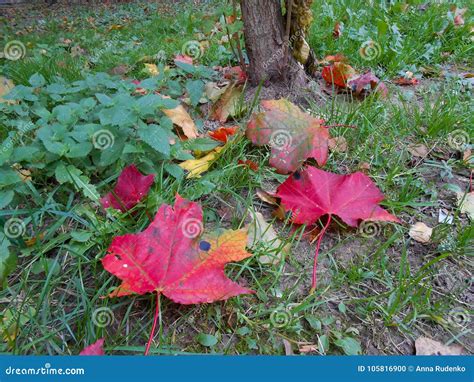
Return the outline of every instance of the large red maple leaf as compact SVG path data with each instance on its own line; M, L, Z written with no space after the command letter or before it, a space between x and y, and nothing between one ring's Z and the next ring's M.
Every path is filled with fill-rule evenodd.
M309 114L302 111L295 105L285 99L278 100L265 100L261 102L262 111L253 115L247 126L246 135L255 145L271 145L270 165L280 173L284 174L296 171L307 158L315 158L320 167L326 163L328 155L328 141L330 137L329 130L322 125L324 121L313 117Z
M133 207L137 204L147 195L152 184L153 184L155 175L153 174L145 176L139 172L135 165L132 164L125 168L119 176L118 180L113 192L110 192L99 200L104 208L109 208L111 207L125 212Z
M385 197L368 176L360 172L347 175L340 175L324 171L314 167L308 166L303 171L294 173L277 189L276 195L281 198L283 207L288 211L292 211L292 219L293 223L313 225L324 215L328 215L328 219L318 239L314 262L312 290L316 287L316 274L317 258L322 238L330 223L332 216L337 215L349 226L357 227L361 220L399 222L398 218L388 212L378 205Z
M239 261L252 255L245 250L247 239L246 230L226 231L219 235L203 235L202 210L199 204L182 198L178 194L174 206L162 205L158 211L154 220L143 232L116 237L108 249L108 253L102 260L104 268L122 280L122 284L111 296L121 296L133 293L142 294L155 291L158 296L162 294L179 304L188 304L209 303L239 295L254 292L232 281L225 275L224 268L228 262ZM146 352L148 351L151 337Z

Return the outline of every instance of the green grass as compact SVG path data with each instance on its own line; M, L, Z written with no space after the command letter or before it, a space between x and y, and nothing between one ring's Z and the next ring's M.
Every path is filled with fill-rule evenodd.
M315 18L308 41L319 57L342 52L357 70L369 67L385 80L409 70L420 76L425 68L448 66L448 75L422 80L422 87L402 89L391 85L388 100L371 97L361 100L347 96L327 97L323 103L308 99L308 111L325 118L328 124L349 124L356 128L331 128L332 135L345 137L349 146L347 152L332 152L325 169L340 173L354 172L367 163L367 172L386 196L383 205L407 223L402 225L377 225L378 236L364 235L336 220L323 241L319 266L320 284L315 295L308 295L314 247L303 235L303 229L275 219L274 224L285 243L292 243L292 254L283 255L277 264L261 264L258 259L271 251L268 246L258 245L251 250L255 256L226 268L230 278L244 281L257 292L252 296L240 296L221 303L192 306L177 305L162 297L162 326L150 353L155 354L215 353L222 354L284 354L283 340L289 341L296 351L302 343L315 344L317 354L344 354L341 338L357 339L364 353L411 354L413 340L423 334L446 343L459 342L470 352L474 351L468 321L459 326L451 317L459 310L470 315L467 294L472 281L473 227L446 193L448 183L466 189L468 169L458 152L449 148L449 134L458 129L472 135L472 89L458 74L457 67L472 69L472 44L468 21L473 9L468 10L465 27L454 28L446 17L450 4L435 4L419 12L416 1L404 12L399 1L390 7L377 0L372 8L354 0L334 0L314 3ZM114 236L143 231L161 203L173 204L176 193L203 204L206 228L241 228L252 210L270 211L256 195L256 189L281 183L285 178L268 167L268 149L254 147L240 132L207 173L198 179L175 179L166 172L162 162L152 163L140 153L117 161L104 170L99 168L86 173L102 195L112 187L121 169L131 160L140 162L157 175L148 199L134 209L136 214L104 213L95 203L86 201L72 183L58 184L46 168L34 171L33 180L22 185L23 196L0 212L3 223L12 216L21 218L28 228L25 237L37 239L29 245L21 238L14 242L19 262L0 295L3 310L12 314L5 327L15 322L20 328L15 340L1 344L2 352L18 354L76 354L86 345L105 335L107 354L141 354L152 324L155 299L152 295L103 299L119 281L103 269L100 261ZM81 9L68 16L70 29L58 17L45 20L44 31L16 36L13 28L6 26L6 41L18 38L27 46L27 57L15 63L2 60L2 73L18 84L26 84L33 73L41 73L48 82L61 75L68 83L82 78L88 73L104 72L120 64L130 65L129 77L144 79L143 59L163 51L169 64L186 42L210 32L223 11L211 2L197 12L195 7L181 6L166 14L127 4L115 11ZM210 46L198 62L207 66L236 64L228 47L217 42L226 32L221 32L209 39ZM433 241L424 247L408 237L408 225L421 220L434 227ZM371 38L381 46L381 54L371 61L359 56L360 45ZM427 158L414 158L407 145L422 143L432 150ZM438 209L447 208L453 214L453 224L437 223ZM197 340L198 334L210 334L219 338L216 346L204 346ZM238 159L250 159L260 165L256 173L237 164ZM331 37L335 21L344 22L343 34L338 40ZM70 48L79 44L86 53L71 58ZM95 18L96 30L86 23L87 17ZM2 138L9 132L6 124L0 127ZM99 313L105 311L106 325L101 325ZM73 40L69 46L61 45L60 38ZM237 121L243 128L248 115ZM111 25L124 25L122 29L110 30ZM435 33L448 25L440 36ZM468 3L458 1L458 8Z

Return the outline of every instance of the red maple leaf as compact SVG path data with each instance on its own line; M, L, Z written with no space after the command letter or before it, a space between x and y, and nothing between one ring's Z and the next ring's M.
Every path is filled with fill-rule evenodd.
M99 200L104 208L113 208L118 209L124 212L130 209L140 202L148 193L151 186L154 180L155 175L153 174L145 176L140 173L136 167L132 164L125 168L120 175L113 192L110 192Z
M293 223L313 225L324 215L328 215L327 222L320 234L317 245L314 262L312 290L316 288L316 270L318 253L321 240L331 221L332 216L337 215L349 226L357 227L360 220L399 222L399 219L379 206L384 196L368 176L360 172L347 175L338 175L309 166L302 171L294 173L278 188L277 195L281 200L285 210L292 211L292 219Z
M102 261L104 268L122 280L122 285L113 292L110 296L123 296L133 293L142 294L153 292L164 295L177 303L188 304L209 303L239 295L253 292L232 281L225 275L224 268L228 262L239 261L252 255L245 250L247 239L246 230L226 231L219 236L213 235L203 236L202 210L199 204L182 198L178 194L174 206L162 205L158 211L153 222L141 233L115 237ZM145 353L148 352L156 324L156 313L151 336Z
M351 89L356 95L360 95L365 92L375 92L379 94L383 97L386 97L388 94L388 90L384 83L370 71L363 74L355 76L348 80L348 85Z
M238 126L225 127L223 126L224 127L219 127L217 130L211 131L208 133L213 139L226 143L228 139L228 136L232 136L233 135L237 132L238 128Z
M83 349L83 350L78 354L83 356L96 355L105 355L103 347L104 342L104 338L103 338L90 345Z
M307 158L315 158L320 167L326 163L328 155L328 141L330 137L329 130L322 125L324 121L301 111L297 106L285 99L278 100L266 100L261 102L262 111L253 115L247 126L246 135L255 145L271 145L270 165L277 169L277 172L284 174L295 171Z
M337 61L332 64L324 67L322 71L322 76L325 81L330 85L334 83L337 86L345 88L347 85L347 81L352 77L356 75L356 71L349 65L342 62Z

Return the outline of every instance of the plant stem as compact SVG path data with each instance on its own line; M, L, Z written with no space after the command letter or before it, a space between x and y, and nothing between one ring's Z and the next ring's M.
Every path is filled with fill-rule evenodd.
M319 252L321 242L324 235L326 231L330 224L332 217L332 215L328 215L328 219L326 224L322 230L319 236L317 243L317 245L314 258L313 270L312 281L312 286L310 291L310 295L311 294L315 291L317 282L316 274L317 268L317 263Z
M149 351L154 335L158 319L160 315L160 296L161 296L160 292L157 292L156 305L155 311L153 324L149 338L146 347L144 354L144 355L148 355Z

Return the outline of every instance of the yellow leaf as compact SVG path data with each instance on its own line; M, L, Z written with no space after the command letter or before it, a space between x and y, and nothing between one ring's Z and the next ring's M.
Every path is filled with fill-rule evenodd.
M145 63L145 71L152 76L157 76L159 75L159 71L157 66L158 65L154 64Z
M219 157L219 153L222 151L223 147L216 147L215 149L205 156L199 159L195 159L189 160L182 162L179 166L185 170L189 171L189 174L187 176L188 179L193 178L197 178L201 177L201 174L207 171L210 167L213 162Z
M181 128L184 134L188 139L192 139L197 138L198 134L197 129L192 119L187 112L185 108L181 105L180 105L173 109L162 109L163 113L170 118L173 123Z
M2 314L0 322L0 329L2 333L3 339L6 342L11 346L16 338L22 326L23 326L36 314L36 310L30 306L26 311L22 312L11 309L6 309Z

